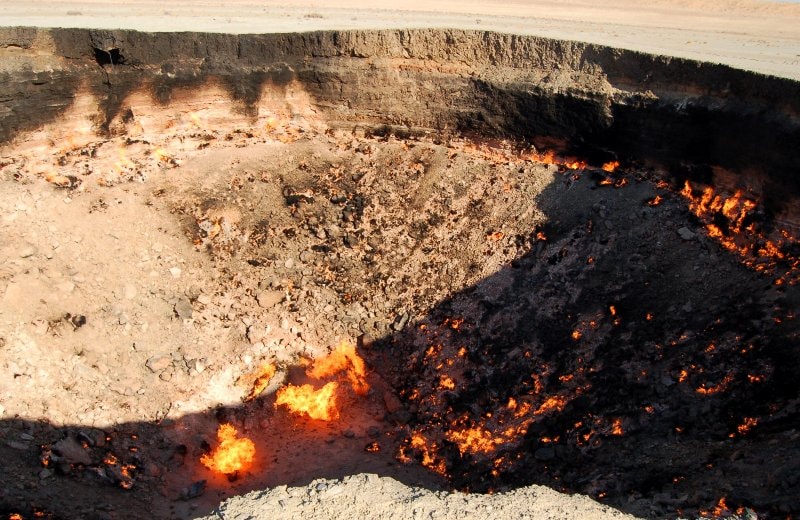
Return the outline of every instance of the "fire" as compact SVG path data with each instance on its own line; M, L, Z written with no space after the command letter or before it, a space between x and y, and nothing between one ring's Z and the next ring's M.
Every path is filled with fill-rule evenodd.
M554 151L548 151L542 154L536 152L532 152L529 157L530 160L544 164L557 164Z
M565 161L563 164L566 168L571 170L584 169L587 167L587 163L584 161L576 160L573 160L569 161Z
M275 406L284 405L288 407L291 412L297 415L306 415L313 419L327 421L334 420L340 416L336 404L335 395L339 384L335 382L329 382L318 390L308 383L300 386L288 385L278 390Z
M758 424L758 418L743 417L743 423L737 426L737 431L740 435L744 435L750 431L754 427Z
M727 387L733 380L733 376L731 374L727 374L719 384L709 387L702 385L696 389L696 392L702 395L712 395L724 391Z
M623 428L621 419L615 417L612 421L612 427L611 434L615 436L621 436L625 433Z
M539 407L534 413L536 415L540 415L552 411L556 411L561 412L567 403L567 399L562 396L551 396L546 399Z
M265 390L273 376L276 374L276 367L271 363L266 363L261 366L259 373L253 385L251 390L245 398L244 401L251 401L257 397Z
M745 265L758 271L774 271L779 265L789 265L789 270L775 279L776 286L789 282L792 286L798 282L798 270L800 259L787 253L788 248L797 242L786 230L780 230L780 235L769 239L758 230L755 218L759 204L747 198L740 189L731 196L726 198L716 193L712 187L706 187L698 197L687 180L681 192L689 201L689 209L704 222L709 236L717 240L721 246L740 257Z
M333 376L341 372L346 372L346 376L355 392L360 395L366 395L370 387L366 380L366 368L363 360L356 351L355 346L346 341L342 341L327 357L317 359L309 370L306 371L308 376L316 379L320 379Z
M422 465L442 475L446 475L446 466L443 460L436 457L436 445L434 444L429 448L425 437L418 433L414 433L411 438L410 442L410 446L421 453L422 459L421 461ZM406 460L411 461L402 448L398 457L401 461Z
M587 166L587 162L573 158L569 159L563 159L556 156L555 152L551 151L540 153L534 151L522 157L541 164L562 166L567 169L572 170L585 169Z
M238 437L238 432L233 425L227 423L220 425L217 433L218 445L210 454L203 455L200 460L202 464L213 471L227 475L231 475L246 469L252 464L256 452L254 443L250 439Z
M611 161L603 164L601 168L605 171L611 173L615 171L620 165L620 161Z
M502 444L508 440L502 436L498 437L493 436L491 432L484 428L478 427L463 430L447 432L446 438L457 445L460 453L489 453L493 451L497 445Z
M651 199L648 200L647 203L650 206L655 206L660 205L663 200L663 198L659 195L657 195Z
M455 384L452 378L446 375L440 376L439 388L447 390L451 390L455 389Z
M703 510L701 509L699 513L701 517L720 517L731 512L726 502L726 497L721 497L715 507L711 510Z

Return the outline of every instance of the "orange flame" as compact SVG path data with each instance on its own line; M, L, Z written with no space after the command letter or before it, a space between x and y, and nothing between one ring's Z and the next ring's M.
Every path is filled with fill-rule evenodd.
M620 165L620 161L611 161L603 164L601 168L605 171L611 173L615 171Z
M701 517L720 517L726 514L730 511L728 506L726 502L726 497L721 497L715 507L711 510L705 510L701 509L699 513Z
M233 425L226 423L219 427L217 434L219 445L209 454L203 455L200 460L203 465L215 472L230 475L246 469L251 465L255 456L255 445L250 439L238 437L238 432Z
M335 400L338 383L334 382L329 382L320 389L316 390L311 384L305 384L300 386L288 385L278 391L275 406L284 405L288 407L291 412L297 415L306 415L313 419L328 421L338 418L339 414Z
M786 252L786 247L797 242L786 230L781 230L781 237L771 241L762 235L750 218L757 210L757 203L746 198L740 189L731 196L726 198L715 193L712 187L705 188L700 196L696 196L690 184L687 180L681 192L683 196L689 200L689 209L705 222L708 235L717 240L721 246L740 256L744 264L758 271L774 270L778 266L778 262L787 263L791 269L774 281L777 286L789 282L792 286L798 282L797 268L800 267L800 259ZM722 215L725 219L728 228L724 231L714 221L715 217Z
M737 426L737 430L740 435L744 435L750 431L754 427L758 424L758 419L756 418L745 417L743 420L743 423Z
M536 415L540 415L552 411L562 411L567 403L567 398L560 396L551 396L546 399L539 407L534 413Z
M491 432L484 428L476 427L457 431L450 431L446 433L447 440L456 444L461 453L489 453L493 451L497 445L502 444L508 440L503 437L494 437Z
M320 379L332 376L344 371L355 392L360 395L366 395L370 387L366 380L366 371L365 364L363 360L356 351L355 346L346 341L342 341L328 356L316 360L311 368L306 371L307 375L316 379Z
M260 369L259 374L254 382L251 390L245 398L244 401L251 401L257 397L265 390L273 376L276 374L276 367L271 363L264 363Z
M709 387L702 385L696 389L696 392L702 395L712 395L726 390L728 385L732 382L733 378L732 374L727 374L719 384Z

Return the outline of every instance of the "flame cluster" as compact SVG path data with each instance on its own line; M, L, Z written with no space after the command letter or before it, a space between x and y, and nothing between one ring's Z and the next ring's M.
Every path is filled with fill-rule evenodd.
M304 415L314 419L328 421L333 420L339 417L339 412L336 401L340 381L329 381L321 387L317 388L311 384L295 385L290 384L278 390L275 406L286 406L290 412L296 415ZM370 387L366 380L366 368L363 360L356 351L355 346L344 340L327 356L316 360L305 372L308 377L317 380L331 379L335 377L348 383L350 388L358 395L366 395Z
M236 429L233 425L225 423L220 426L217 433L218 445L210 454L203 455L200 460L202 464L213 471L228 475L232 475L249 468L255 457L256 449L252 440L245 438L240 438Z
M249 393L244 399L244 401L251 401L260 395L267 387L270 381L276 372L276 368L274 364L270 363L263 363L255 376L255 380Z
M686 180L681 193L689 202L689 210L704 223L709 236L713 238L723 247L740 257L743 263L756 271L773 272L777 275L775 285L789 284L794 285L800 281L800 257L790 252L799 242L785 230L768 237L759 229L757 215L760 206L753 199L745 196L739 189L732 196L725 196L716 192L713 187L705 187L698 196L691 184ZM778 272L781 267L785 268L783 273Z
M456 404L460 393L471 391L467 381L474 377L475 366L468 347L460 343L459 335L468 331L461 318L446 318L439 327L423 324L418 329L430 341L427 349L412 356L410 370L425 374L400 394L427 418L412 428L397 453L397 459L405 464L415 461L435 472L447 476L454 460L454 453L463 460L490 464L491 474L496 477L502 472L511 470L522 456L518 449L522 442L538 442L541 446L561 442L566 435L579 447L598 446L601 439L624 435L623 418L591 416L562 431L541 436L538 440L529 438L529 430L536 423L553 420L567 408L571 402L590 388L583 369L579 367L574 373L558 374L545 365L534 371L529 380L517 385L514 393L501 401L499 397L488 399L484 406L465 409Z

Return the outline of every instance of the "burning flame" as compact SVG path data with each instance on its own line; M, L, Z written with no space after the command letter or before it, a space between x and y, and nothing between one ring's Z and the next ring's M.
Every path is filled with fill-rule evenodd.
M585 161L572 158L560 158L556 156L555 152L551 151L540 153L533 151L522 157L541 164L564 166L563 167L570 170L586 169L588 165Z
M703 510L701 509L699 513L701 517L720 517L730 512L730 510L726 502L726 497L721 497L715 507L711 510Z
M305 372L308 376L316 379L320 379L332 376L344 371L349 382L356 393L360 395L366 395L370 387L366 380L366 370L364 361L357 353L354 345L346 341L342 341L328 356L316 360L311 368Z
M743 419L743 423L737 426L737 431L739 435L743 435L747 434L750 430L758 424L758 418L745 417ZM735 436L735 434L731 434L731 437Z
M620 161L611 161L603 164L601 168L605 171L611 173L615 171L620 165Z
M702 395L712 395L723 391L727 389L728 385L733 381L733 377L730 373L724 377L722 381L716 385L708 387L704 384L697 388L696 392Z
M745 265L757 271L775 270L779 264L789 265L789 270L775 280L775 285L782 285L787 282L792 285L796 284L800 278L798 271L800 259L787 253L787 248L797 242L786 230L781 230L781 236L773 240L762 235L756 227L755 217L758 204L744 196L741 190L737 190L732 196L726 198L716 193L712 187L706 187L698 197L687 180L681 192L689 201L689 209L704 222L709 236L717 240L721 246L740 257Z
M287 406L291 412L297 415L306 415L313 419L328 421L338 418L339 414L335 400L335 394L339 384L335 382L329 382L320 389L316 390L311 384L305 384L300 386L290 385L280 389L277 393L276 406L283 405Z
M495 437L489 430L479 427L476 427L463 430L447 432L446 438L457 445L460 453L489 453L493 451L497 445L505 443L507 439L501 436Z
M257 397L265 390L273 376L276 374L276 367L271 363L264 363L260 369L259 374L256 378L251 390L245 398L244 401L251 401Z
M217 434L219 445L209 454L203 455L200 460L202 464L213 471L227 475L231 475L248 468L253 462L255 455L255 445L250 439L238 437L238 432L233 425L226 423L219 427Z

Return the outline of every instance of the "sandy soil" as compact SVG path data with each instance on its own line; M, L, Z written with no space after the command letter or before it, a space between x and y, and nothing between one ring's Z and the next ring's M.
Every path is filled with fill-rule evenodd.
M449 27L480 29L574 40L654 53L721 63L769 74L800 79L800 6L795 4L753 1L699 0L640 2L621 0L599 4L583 0L564 2L545 0L470 2L443 1L434 3L417 0L402 3L380 0L366 4L350 0L289 2L238 0L224 2L179 0L166 3L143 0L119 1L6 0L0 4L0 24L51 27L127 28L148 31L188 31L246 33L287 32L334 29Z

